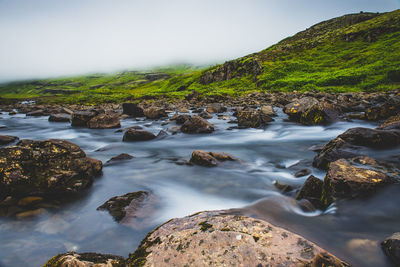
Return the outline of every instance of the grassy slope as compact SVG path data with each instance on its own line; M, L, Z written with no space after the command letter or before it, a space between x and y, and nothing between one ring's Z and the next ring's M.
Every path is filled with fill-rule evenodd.
M219 65L203 70L187 66L172 66L151 70L155 73L166 73L170 77L162 77L156 80L148 79L148 72L125 72L114 74L102 74L77 77L13 83L0 86L0 97L15 98L39 97L48 101L92 104L101 102L118 101L147 96L162 96L181 97L193 90L210 95L218 94L239 95L253 91L277 90L284 91L305 91L315 89L323 91L372 91L398 89L400 85L400 9L392 12L378 15L369 13L348 15L317 24L262 51L233 61L238 67L232 71L232 77L216 82L202 84L199 79L207 73L214 75L224 71L224 65ZM241 70L241 66L256 60L263 69L256 75Z

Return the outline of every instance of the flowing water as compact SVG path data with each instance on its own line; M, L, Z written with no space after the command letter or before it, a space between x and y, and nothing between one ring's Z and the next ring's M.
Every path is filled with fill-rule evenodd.
M37 217L23 220L0 218L0 266L42 266L51 256L68 251L108 253L125 256L134 251L144 236L156 226L172 218L185 216L203 210L235 208L232 212L263 218L303 235L328 250L356 266L389 266L377 243L393 232L399 231L400 207L400 196L396 185L391 186L368 199L339 202L337 206L325 211L304 212L292 198L280 194L273 184L274 180L299 188L307 177L294 178L295 171L302 167L310 168L315 176L323 178L325 173L310 166L315 153L311 150L311 146L324 144L349 128L356 127L376 127L376 124L361 121L340 122L327 126L304 126L286 121L286 116L279 110L277 119L263 130L259 129L225 130L231 125L215 116L210 121L218 128L213 134L191 135L182 134L170 135L161 140L127 143L121 141L123 133L117 133L115 129L97 130L71 127L68 123L49 123L46 117L27 117L21 114L13 116L1 114L0 124L7 127L0 129L0 134L18 136L22 139L42 140L51 138L64 139L79 145L89 156L106 162L110 158L123 153L130 153L134 159L104 166L102 176L80 197L63 205L57 210L51 210ZM149 220L133 227L117 224L108 213L95 209L111 197L139 190L151 191L158 199L160 204ZM190 158L191 152L196 149L228 152L241 159L243 163L228 162L214 168L175 164L181 160ZM138 125L156 134L162 129L170 126L161 126L162 121L148 121L129 118L121 121L123 128ZM399 150L384 151L384 154L399 154ZM379 158L383 152L377 152L373 156Z

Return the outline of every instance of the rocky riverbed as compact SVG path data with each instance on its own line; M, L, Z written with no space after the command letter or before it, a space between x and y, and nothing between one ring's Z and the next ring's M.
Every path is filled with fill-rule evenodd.
M33 103L5 103L1 106L0 189L0 235L2 239L0 246L1 266L39 266L58 254L47 266L57 266L63 262L95 262L120 266L140 264L168 265L185 261L190 265L241 263L245 265L268 263L289 266L320 266L327 263L337 266L389 266L398 260L398 237L400 213L398 203L400 151L399 92L384 93L330 94L314 92L300 93L253 94L237 99L222 97L202 97L194 92L181 101L157 100L142 100L137 103L105 104L100 106L56 105L40 105ZM171 221L147 236L157 226L173 218L183 217L200 211L226 209ZM283 249L263 251L269 246ZM215 237L219 244L206 239ZM175 253L161 254L175 248ZM216 254L209 259L212 250ZM93 252L101 254L83 254Z

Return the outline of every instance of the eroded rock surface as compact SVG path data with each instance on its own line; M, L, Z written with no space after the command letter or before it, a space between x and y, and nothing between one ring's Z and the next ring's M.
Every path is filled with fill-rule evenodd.
M156 136L152 133L147 131L141 130L137 130L133 128L130 128L125 132L123 137L123 141L127 142L142 141L146 141L151 140L156 138Z
M43 267L121 267L125 266L125 259L119 256L107 254L89 253L81 253L79 254L75 252L69 252L64 254L60 254L50 259Z
M199 116L195 115L186 120L183 124L180 130L184 133L192 134L199 133L210 133L214 131L214 125Z
M275 226L267 222L243 216L229 215L219 211L203 212L183 218L173 219L157 228L144 239L137 250L131 255L127 261L128 266L181 266L185 264L192 266L312 266L349 266L347 264L311 242L298 235L284 229Z
M237 161L239 160L230 154L222 152L208 152L199 150L195 150L194 152L193 150L191 157L190 162L197 165L209 167L214 167L218 165L221 161Z
M381 244L382 248L384 252L395 265L396 266L400 266L400 232L397 232L392 235L384 240Z

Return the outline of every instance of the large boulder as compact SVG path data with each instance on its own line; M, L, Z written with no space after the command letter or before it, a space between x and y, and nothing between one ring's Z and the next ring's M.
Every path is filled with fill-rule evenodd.
M156 136L152 133L147 131L134 129L129 129L124 133L123 140L123 141L127 142L144 141L148 141L156 138Z
M237 215L229 215L222 211L200 212L184 218L173 219L158 227L146 236L137 249L127 260L127 266L181 266L185 264L192 266L296 266L324 266L343 267L349 265L339 259L308 240L294 233L261 220Z
M155 203L155 197L151 193L143 191L137 191L120 196L116 196L111 198L103 204L96 209L99 210L107 210L114 219L116 221L122 224L128 225L132 225L133 227L138 228L143 220L147 218L152 214L153 206Z
M87 157L84 151L74 144L63 140L50 139L45 141L22 140L15 146L0 148L0 199L3 199L7 195L20 197L28 195L56 195L81 191L91 185L95 176L100 174L102 169L102 165L101 161Z
M67 252L69 253L61 254L57 255L52 258L46 263L45 263L43 267L121 267L126 266L124 257L113 255L108 254L88 253L81 253L79 254L75 252Z
M165 117L168 117L168 115L165 110L165 109L157 107L148 107L150 108L144 109L144 115L149 119L157 119Z
M265 114L259 110L241 110L237 112L237 116L238 126L244 127L259 128L266 125L269 122L273 121L273 120L270 116Z
M400 232L397 232L392 235L384 240L381 244L382 248L384 252L389 258L392 261L395 266L400 266Z
M144 115L143 109L140 107L135 103L123 103L122 106L123 110L123 114L126 114L135 117L143 117Z
M209 167L214 167L218 165L221 161L237 161L239 160L230 154L222 152L208 152L200 150L195 150L194 152L193 150L191 157L190 162L197 165Z
M0 145L4 145L12 143L18 140L19 138L15 136L5 135L0 135Z
M269 116L270 117L277 116L277 115L274 110L272 106L266 105L262 106L260 108L261 115Z
M71 124L72 126L87 127L87 123L94 117L97 115L96 112L90 111L75 111L72 115Z
M71 116L70 114L62 113L58 113L54 114L50 114L49 119L47 119L51 122L70 122L71 120Z
M374 159L367 157L358 157L347 160L348 159L340 159L334 162L330 163L323 185L322 198L323 205L326 207L336 199L341 198L354 198L360 196L366 196L371 194L383 186L389 184L393 183L396 181L391 172L384 167L378 164Z
M201 116L194 115L186 120L182 126L180 130L184 133L194 134L197 133L210 133L214 131L214 126L206 120L200 117Z
M307 125L312 125L328 123L338 120L339 113L336 107L331 104L324 102L319 102L316 98L310 97L304 97L286 105L283 110L289 117L289 119Z
M87 127L91 129L100 129L117 128L121 127L120 120L118 114L108 113L102 113L90 119L87 123Z
M400 130L380 130L358 127L356 128L351 128L328 143L323 148L315 157L313 161L313 166L322 169L327 169L330 162L332 162L342 158L351 158L360 155L367 155L368 150L373 149L383 149L392 148L400 144Z
M400 100L396 99L391 99L393 100L389 100L384 103L377 105L375 105L365 110L365 118L369 120L377 120L386 119L392 116L394 116L400 113Z

